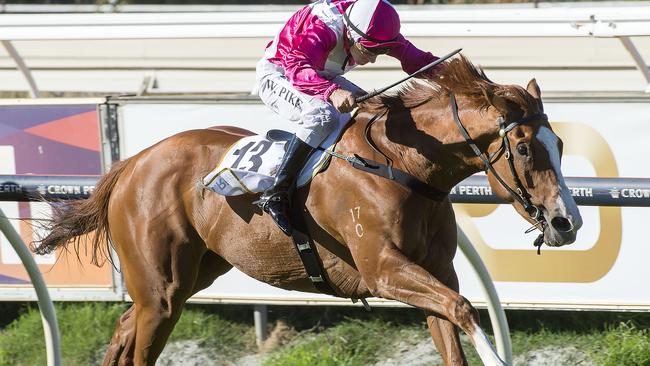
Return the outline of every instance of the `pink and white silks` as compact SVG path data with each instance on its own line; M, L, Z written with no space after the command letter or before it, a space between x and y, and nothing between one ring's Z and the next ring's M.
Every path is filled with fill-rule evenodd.
M399 33L400 26L398 14L387 0L320 0L304 7L293 15L267 47L263 58L256 65L256 90L263 102L277 114L299 124L296 136L313 147L317 147L337 125L339 113L329 102L329 97L335 89L341 88L357 93L363 93L362 89L340 76L357 66L350 54L350 37L368 47L380 46L390 48L388 55L400 60L402 69L409 74L429 63L435 61L437 57L416 47ZM343 15L345 11L356 29L377 40L389 40L392 42L376 44L346 26ZM431 71L427 76L433 76Z

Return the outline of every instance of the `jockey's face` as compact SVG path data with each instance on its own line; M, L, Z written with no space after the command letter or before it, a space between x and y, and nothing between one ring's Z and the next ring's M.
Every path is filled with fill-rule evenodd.
M371 52L358 42L355 42L350 50L352 58L353 58L356 64L360 65L364 65L368 63L373 63L376 61L377 55Z

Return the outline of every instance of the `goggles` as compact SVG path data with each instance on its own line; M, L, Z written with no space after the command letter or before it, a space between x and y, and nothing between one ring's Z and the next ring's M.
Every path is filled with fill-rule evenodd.
M358 42L355 42L355 47L356 45L357 49L363 53L375 55L379 55L386 54L390 52L390 48L386 48L378 47L368 48Z

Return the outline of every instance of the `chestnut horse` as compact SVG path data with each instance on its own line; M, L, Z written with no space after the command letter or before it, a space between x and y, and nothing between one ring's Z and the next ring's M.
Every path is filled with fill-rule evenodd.
M42 254L70 244L79 252L79 235L96 231L93 248L95 262L105 257L112 242L133 304L118 320L103 365L154 365L183 309L185 301L234 267L255 279L283 289L315 292L292 241L254 203L258 195L224 197L205 191L199 183L232 144L250 131L228 127L213 130L192 130L172 136L117 164L101 179L93 195L86 201L70 202L56 213L50 232L35 250ZM369 133L377 148L394 162L394 168L412 175L429 187L446 192L468 176L486 169L484 159L494 167L487 172L494 193L512 202L515 209L527 220L542 229L545 243L555 246L573 243L582 221L560 171L562 144L545 118L539 88L533 78L526 87L494 84L464 57L450 61L433 81L410 84L395 96L380 96L363 103L336 146L337 153L380 161L385 158L366 142L366 126L373 120ZM305 220L317 248L326 279L339 297L358 299L372 296L399 301L424 310L432 339L447 365L466 365L456 326L468 335L485 365L504 365L479 325L478 312L458 293L459 285L452 261L457 248L455 215L448 196L435 201L391 180L363 172L340 159L333 159L326 171L316 176L309 185L298 190L294 198L304 209ZM482 157L477 156L454 120L460 121ZM498 120L510 125L499 136ZM511 190L507 190L495 178L495 171ZM516 187L524 189L517 197L511 196ZM536 210L541 214L532 218L529 213ZM530 207L522 206L524 196Z

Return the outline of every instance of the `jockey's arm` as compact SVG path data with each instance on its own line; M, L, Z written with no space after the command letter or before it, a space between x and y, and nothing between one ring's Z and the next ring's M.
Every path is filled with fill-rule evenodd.
M392 48L388 55L397 58L401 63L402 68L408 75L418 70L428 64L437 60L439 58L428 52L422 51L401 35L397 36L401 44L399 46ZM418 78L433 78L442 67L442 65L438 65L438 66L428 70L416 76Z
M319 75L317 70L323 70L325 63L330 52L336 45L336 35L324 24L320 22L313 22L301 36L301 39L294 40L297 45L288 53L283 58L285 75L297 90L306 94L316 96L328 102L331 94L338 89L338 85L331 81Z

